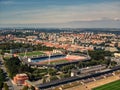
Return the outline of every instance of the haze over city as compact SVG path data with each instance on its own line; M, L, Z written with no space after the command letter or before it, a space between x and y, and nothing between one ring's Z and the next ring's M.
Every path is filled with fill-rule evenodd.
M72 28L120 28L120 10L119 5L120 7L120 1L118 0L0 0L0 27L38 27L47 28L51 27L56 28L65 28L63 27Z

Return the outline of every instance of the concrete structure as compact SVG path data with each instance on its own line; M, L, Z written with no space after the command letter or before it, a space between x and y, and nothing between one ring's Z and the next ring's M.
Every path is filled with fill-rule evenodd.
M116 57L120 57L120 53L114 53L115 58Z
M23 73L24 74L17 74L14 78L13 80L15 84L16 83L18 85L25 85L25 80L28 80L28 78L27 74Z
M115 47L107 47L106 46L105 51L115 52L119 50Z
M81 75L85 76L87 74L91 74L102 71L102 70L106 69L106 65L95 65L97 66L93 66L84 68L77 70L72 70L71 72L71 76L80 76L78 75L83 76Z

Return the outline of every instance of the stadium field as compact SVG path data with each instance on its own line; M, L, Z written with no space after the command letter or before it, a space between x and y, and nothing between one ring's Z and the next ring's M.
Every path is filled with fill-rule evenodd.
M98 87L91 89L94 90L120 90L120 80L119 80L112 82Z
M68 62L68 60L64 60L66 59L62 60L56 60L49 63L51 64L59 64Z
M32 52L28 52L27 51L26 56L31 56L40 55L45 54L43 52L39 51L34 51ZM24 53L19 53L20 56L24 56L26 54Z
M66 60L67 59L61 59L59 60L54 60L50 61L50 64L53 65L65 63L70 61ZM47 60L45 61L41 61L40 64L48 64L49 61Z
M65 59L60 59L62 60L54 60L50 61L51 66L52 65L64 63L69 62L69 61ZM48 64L48 60L46 61L40 62L43 64Z

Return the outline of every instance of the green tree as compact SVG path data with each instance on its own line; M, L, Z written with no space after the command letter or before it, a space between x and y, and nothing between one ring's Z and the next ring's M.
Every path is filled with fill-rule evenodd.
M24 86L22 90L28 90L28 86Z
M30 87L31 90L35 90L35 87L33 86Z
M104 57L107 56L111 56L113 54L111 52L107 51L99 50L95 50L97 51L89 51L89 55L90 55L92 59L97 60L102 60L100 59L104 60Z
M50 79L50 81L53 81L59 79L55 76L51 76Z
M3 83L4 82L0 81L0 90L3 86Z
M4 90L9 90L7 83L4 83Z
M4 80L5 82L5 77L4 73L2 69L0 69L0 88L2 88L3 84Z
M46 78L44 77L43 76L42 83L46 83Z
M58 70L53 69L49 69L49 74L52 76L56 75L57 71Z
M8 72L10 77L12 78L19 72L21 67L21 63L18 57L13 57L5 61L5 66L6 64L7 70ZM23 70L22 72L24 72ZM24 70L25 70L25 69L24 68Z

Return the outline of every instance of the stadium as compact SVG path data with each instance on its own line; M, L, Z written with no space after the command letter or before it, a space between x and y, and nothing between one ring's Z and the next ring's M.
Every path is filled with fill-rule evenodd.
M68 54L70 55L62 54L57 54L55 55L50 55L46 56L34 57L25 59L24 62L25 62L31 65L39 65L37 66L42 65L59 65L64 64L62 65L66 64L75 63L81 61L85 61L90 60L90 57L86 55L80 55Z

